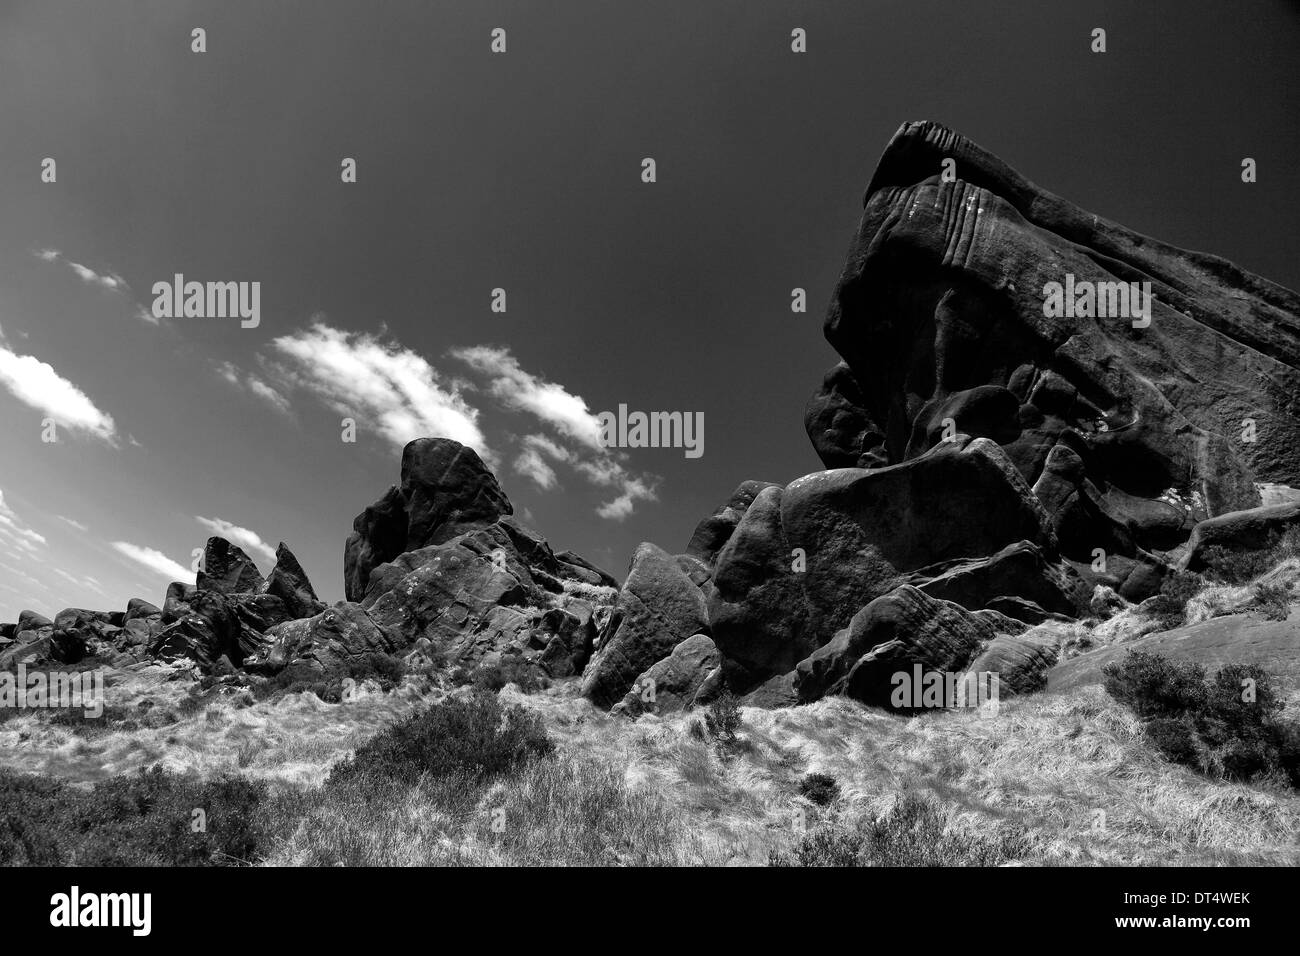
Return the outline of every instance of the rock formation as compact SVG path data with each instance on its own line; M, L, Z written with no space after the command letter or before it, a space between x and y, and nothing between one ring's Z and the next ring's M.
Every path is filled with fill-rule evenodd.
M707 566L707 621L691 626L709 637L721 660L699 654L698 669L720 667L729 688L756 703L786 703L840 692L885 707L889 676L917 664L939 670L983 669L1001 674L1004 694L1042 689L1058 653L1051 620L1086 612L1097 593L1120 605L1153 595L1172 568L1198 566L1211 543L1241 548L1300 521L1294 502L1261 509L1260 491L1300 483L1300 296L1215 257L1167 246L1081 210L1025 180L992 155L936 123L905 124L889 144L865 193L864 212L825 323L826 337L841 356L806 406L805 429L826 469L785 485L748 481L697 529L686 551ZM643 640L618 645L626 685L633 669L687 686L676 657L684 624L642 615ZM1080 293L1066 308L1050 300L1054 282ZM677 580L673 605L690 604L695 588ZM666 647L660 671L642 666L645 653ZM611 697L591 679L586 692L599 704ZM1141 282L1150 282L1149 316L1142 308ZM947 158L955 161L955 178L942 175ZM636 707L630 691L619 708Z
M344 550L345 601L326 608L283 543L267 578L238 546L212 537L195 584L172 584L161 608L136 599L120 614L68 609L51 621L30 612L0 627L0 664L78 661L87 654L188 660L207 671L234 667L269 675L290 667L332 674L378 652L433 666L475 667L512 658L556 678L573 677L592 703L630 716L701 706L728 690L753 705L780 706L838 693L890 708L895 678L912 671L996 673L1002 693L1027 693L1096 675L1095 662L1057 664L1062 620L1129 606L1154 594L1171 571L1203 568L1212 547L1259 548L1300 520L1300 296L1213 256L1176 249L1080 209L1034 185L970 141L933 123L909 123L888 144L864 197L864 211L824 325L825 336L841 357L806 406L805 429L824 468L785 484L746 480L698 527L680 555L645 542L636 549L624 584L572 552L554 553L542 537L516 520L506 494L474 450L441 437L413 440L402 452L399 481L356 517ZM1195 632L1211 656L1244 627L1224 623ZM1269 629L1270 648L1285 643L1285 624Z

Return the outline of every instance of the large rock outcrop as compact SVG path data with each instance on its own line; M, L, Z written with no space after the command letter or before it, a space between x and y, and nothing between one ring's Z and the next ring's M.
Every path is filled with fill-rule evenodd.
M1216 257L1177 249L1082 210L1034 185L970 141L935 123L909 123L900 129L882 156L864 199L864 214L825 323L826 336L843 358L811 403L806 426L828 467L858 454L894 464L922 454L952 428L996 441L1044 502L1066 558L1089 563L1094 549L1140 561L1185 542L1196 521L1260 504L1255 482L1300 483L1300 296ZM1081 313L1100 309L1085 299L1086 283L1100 284L1108 308L1115 283L1151 282L1150 322L1125 316L1059 315L1045 305L1049 283L1075 284ZM947 159L956 162L952 182L941 175Z
M482 527L514 512L496 479L474 450L449 439L425 438L408 443L402 454L400 482L354 519L354 529L345 546L345 591L348 601L359 601L365 595L372 569L405 553L445 542L466 531Z
M784 486L746 481L723 507L700 523L687 550L707 566L708 627L730 689L759 701L846 693L877 703L887 669L908 662L943 668L975 663L1006 672L1011 693L1040 688L1058 650L1052 620L1087 613L1097 584L1134 603L1154 594L1173 567L1199 566L1210 543L1241 545L1293 524L1294 503L1259 510L1260 491L1300 483L1300 296L1212 256L1175 249L1073 206L1029 182L975 144L934 123L909 123L888 144L865 195L863 216L825 322L825 336L841 357L805 407L805 430L826 469ZM887 638L890 617L907 621L908 635Z

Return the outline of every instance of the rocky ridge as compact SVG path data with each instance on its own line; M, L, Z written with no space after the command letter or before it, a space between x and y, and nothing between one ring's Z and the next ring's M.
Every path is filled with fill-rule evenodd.
M325 607L284 543L265 579L245 552L219 536L209 539L195 584L172 583L160 609L137 598L122 613L66 609L52 621L30 612L0 628L0 665L74 663L90 653L113 661L188 660L201 670L271 675L290 667L329 675L371 654L419 654L444 666L478 666L511 660L554 678L573 678L594 705L632 716L703 705L727 691L756 706L787 706L837 694L888 707L892 675L912 670L997 672L1003 695L1043 690L1061 652L1052 625L1149 599L1171 573L1200 567L1210 546L1246 547L1300 521L1300 507L1285 494L1300 478L1300 296L1220 259L1171 247L1079 209L1029 182L980 147L935 123L908 123L889 142L866 192L863 216L825 321L825 337L841 356L806 405L805 429L824 468L786 483L744 480L675 555L647 541L635 549L624 583L571 552L554 553L545 539L519 522L498 481L473 450L448 439L424 437L405 446L398 482L358 515L344 549L345 601ZM1153 291L1149 324L1114 315L1052 316L1044 290L1066 278L1103 289L1114 283L1149 282ZM951 158L957 178L941 174Z

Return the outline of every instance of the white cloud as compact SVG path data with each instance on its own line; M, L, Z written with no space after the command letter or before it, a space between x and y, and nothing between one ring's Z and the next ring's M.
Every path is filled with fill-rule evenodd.
M463 399L458 382L443 382L441 374L418 354L397 344L367 334L346 332L317 321L308 329L274 339L272 345L288 365L280 370L289 384L312 392L340 415L355 417L363 428L368 421L399 449L414 438L429 436L450 438L474 448L487 462L495 459L478 424L479 412Z
M116 446L116 426L111 416L100 410L86 394L73 383L59 375L50 365L30 356L19 355L6 347L0 338L0 384L19 400L51 419L58 425L78 432L85 432Z
M80 263L68 259L58 250L47 248L36 251L35 255L44 262L61 262L68 266L83 282L99 286L108 290L118 292L128 292L129 288L124 280L119 276L111 272L100 273Z
M252 393L266 402L279 412L287 415L292 412L287 398L260 378L250 375L247 380L247 386Z
M289 400L280 392L253 373L244 373L231 362L224 362L217 366L218 374L226 381L237 388L243 389L269 404L277 411L288 416L293 415Z
M0 538L8 541L10 545L21 549L31 555L37 550L38 546L43 546L47 543L45 537L28 527L4 500L3 494L0 490Z
M543 490L549 490L557 484L557 477L555 471L545 460L537 449L525 447L514 461L514 467L517 472L529 478Z
M599 517L620 521L630 515L634 509L634 503L639 500L655 500L656 496L653 490L644 482L640 479L630 479L623 482L623 492L612 500L601 505L596 512Z
M83 523L62 515L55 515L56 518L78 531L84 533L88 531L88 526Z
M508 349L489 345L452 349L450 354L487 379L490 391L507 409L529 413L555 432L559 441L542 434L528 434L522 441L523 447L513 463L515 470L544 490L555 488L559 480L547 459L568 465L596 486L620 488L620 495L597 508L597 516L619 521L631 514L637 501L656 500L652 477L632 474L622 462L625 455L602 444L602 426L583 398L522 368Z
M222 537L248 552L252 552L263 557L273 564L276 559L275 549L262 540L257 533L220 518L207 518L195 515L195 520L212 534Z
M121 541L111 542L111 546L122 555L172 581L180 581L191 584L195 577L194 572L176 562L158 550Z
M561 385L544 380L524 370L508 349L488 345L454 349L449 353L489 379L489 386L494 396L508 408L529 412L556 429L564 436L594 450L602 449L600 422L581 397L571 394Z

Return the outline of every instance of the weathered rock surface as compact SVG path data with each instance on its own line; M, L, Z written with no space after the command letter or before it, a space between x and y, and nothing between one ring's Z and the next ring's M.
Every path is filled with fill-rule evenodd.
M926 672L960 672L995 638L995 630L988 621L951 602L933 599L911 585L904 585L868 603L833 639L797 665L793 686L802 701L813 701L829 694L845 694L865 703L882 707L890 706L894 673L911 674L917 664Z
M1064 557L1088 566L1095 548L1149 567L1161 563L1153 555L1185 542L1196 521L1259 504L1256 482L1295 483L1300 474L1300 423L1293 400L1300 391L1300 296L1213 256L1176 249L1084 211L1026 181L991 154L936 123L910 123L900 129L882 156L864 201L864 215L824 326L828 340L843 357L810 404L806 423L814 446L829 466L865 455L886 464L922 455L951 428L998 442L1044 504ZM1136 328L1128 317L1053 317L1045 314L1045 286L1070 274L1079 284L1151 280L1154 299L1149 326ZM1096 578L1136 601L1155 591L1161 576L1147 570L1132 580ZM944 159L955 159L957 180L945 183L939 174ZM1257 441L1238 440L1246 418L1256 421Z
M1258 664L1276 678L1285 691L1300 688L1300 648L1296 645L1300 631L1300 606L1293 605L1286 621L1271 621L1256 613L1233 614L1153 634L1088 652L1058 664L1048 673L1047 692L1063 692L1084 686L1104 683L1103 668L1108 664L1121 662L1130 651L1140 651L1202 664L1211 675L1227 663Z
M322 674L343 672L363 662L368 655L375 653L390 653L397 647L358 604L342 602L309 619L289 621L272 627L266 634L267 641L246 663L247 670L275 672L291 665L312 669Z
M1069 594L1078 583L1073 570L1059 562L1049 562L1040 547L1027 540L1009 545L987 558L962 558L934 565L913 573L909 581L930 596L957 603L973 611L1001 604L1005 613L1015 617L1004 599L1020 599L1015 606L1024 609L1030 602L1040 616L1052 613L1071 615L1077 611Z
M1048 674L1059 658L1062 636L1055 626L1049 624L1033 628L1021 634L1000 634L992 640L982 653L968 665L968 671L977 674L992 674L997 676L999 698L1036 692L1045 689L1048 683Z
M1026 542L1025 549L998 558L981 574L977 563L950 572L943 584L979 606L1002 593L1017 569L1033 566L1032 549L1055 547L1047 517L1024 480L994 441L958 436L909 461L879 469L840 469L807 475L784 488L765 487L749 506L717 559L709 608L712 635L727 663L728 681L743 693L772 677L786 672L829 641L865 604L896 587L915 571L973 556L994 555L1009 545ZM1065 605L1057 578L1041 568L1033 591L1056 607Z
M710 702L720 691L723 685L720 656L714 643L707 635L697 634L676 645L668 656L639 675L621 702L610 712L632 716L647 712L661 714L685 710Z
M219 536L209 537L205 547L202 566L197 574L196 587L201 590L210 590L227 594L244 593L257 593L265 587L265 582L252 559L239 547Z
M1269 547L1273 539L1292 528L1300 528L1300 501L1232 512L1202 521L1193 529L1182 566L1191 571L1203 571L1205 551L1213 546L1235 551L1251 551Z
M719 552L729 539L746 511L761 491L769 487L779 487L773 483L751 480L742 483L727 501L712 515L700 522L687 546L685 554L697 558L709 566L713 565Z
M312 617L324 610L325 606L318 598L305 572L295 556L282 541L276 551L276 563L266 582L265 593L279 598L283 603L288 614L294 619Z
M445 542L466 531L481 527L513 513L513 508L495 478L474 450L451 440L427 438L410 442L403 451L400 482L354 520L354 532L345 546L345 591L349 601L359 601L366 593L371 570L401 554Z
M675 558L653 544L643 543L634 554L629 574L616 599L612 615L598 638L594 654L583 675L582 693L600 707L609 707L621 701L638 676L671 653L676 646L691 636L708 631L709 624L704 595Z

